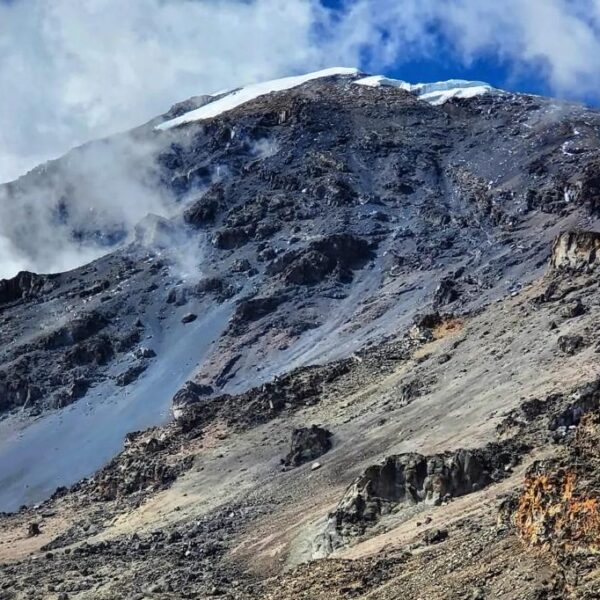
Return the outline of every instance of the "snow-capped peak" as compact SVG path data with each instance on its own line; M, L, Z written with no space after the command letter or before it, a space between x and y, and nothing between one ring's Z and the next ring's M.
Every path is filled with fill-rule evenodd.
M359 69L343 67L334 67L298 76L288 77L249 85L233 91L212 102L159 125L156 129L163 130L170 129L179 125L190 122L208 119L220 115L256 98L273 92L291 89L312 80L339 75L355 76L361 73ZM212 94L216 96L220 94Z
M167 130L183 124L213 118L269 93L291 89L313 80L323 78L335 76L345 76L354 78L355 84L373 87L396 87L407 91L432 104L439 105L453 97L468 98L478 95L499 91L484 82L459 80L455 79L442 82L412 84L401 80L391 79L381 75L365 76L358 68L334 67L298 76L288 77L250 85L229 91L224 91L213 94L215 100L199 108L187 112L175 118L159 124L155 129L162 130Z

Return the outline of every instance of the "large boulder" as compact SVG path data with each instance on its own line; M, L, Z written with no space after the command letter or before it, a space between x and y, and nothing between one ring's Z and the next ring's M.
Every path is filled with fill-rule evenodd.
M313 424L311 427L299 428L293 430L292 435L290 451L283 460L283 465L295 467L318 458L330 450L332 445L331 440L331 432L323 428Z
M351 234L333 234L312 242L305 248L288 252L275 260L267 267L267 274L281 276L287 284L306 285L313 285L319 283L329 276L334 275L341 281L348 282L352 280L352 271L364 265L373 255L370 245L366 240Z
M255 322L272 313L283 303L289 298L284 294L274 294L274 295L242 299L237 304L229 324L229 332L235 335L239 335L245 332L251 323Z
M334 512L330 514L325 530L315 540L314 557L321 557L346 544L352 538L363 534L367 528L375 524L383 516L391 512L400 505L412 506L418 504L437 505L452 498L475 492L506 476L507 471L518 462L520 450L509 445L505 447L495 444L491 444L481 449L464 449L427 456L417 453L408 453L389 457L381 464L369 466L347 489Z
M72 319L68 322L47 334L43 335L39 340L40 347L47 350L51 350L80 343L98 333L109 324L109 319L104 315L96 311L92 311L81 315Z
M187 381L181 389L177 391L172 400L172 409L174 417L177 419L183 414L185 407L199 402L214 393L214 389L210 385L202 384L198 384L192 381Z
M185 222L195 228L199 228L214 223L216 217L224 202L224 191L222 186L217 184L210 188L207 192L197 199L191 202L187 209L184 212L183 217Z

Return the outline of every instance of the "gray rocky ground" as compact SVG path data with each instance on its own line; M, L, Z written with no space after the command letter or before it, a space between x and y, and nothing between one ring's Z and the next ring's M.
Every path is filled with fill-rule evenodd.
M598 354L597 214L600 197L600 113L538 97L496 93L432 106L399 89L356 87L350 77L334 77L257 99L217 118L160 132L150 124L126 135L151 142L153 175L179 208L171 220L150 216L138 226L134 239L86 266L58 275L21 274L0 284L0 508L10 513L0 518L0 598L450 598L600 598L600 521L597 485ZM69 224L69 176L78 152L8 186L14 201L51 175L65 186L64 217Z

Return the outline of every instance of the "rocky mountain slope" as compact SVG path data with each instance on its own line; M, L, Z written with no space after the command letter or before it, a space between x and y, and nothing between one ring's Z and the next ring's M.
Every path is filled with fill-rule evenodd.
M0 509L9 512L0 521L1 598L532 598L592 598L600 596L598 499L596 453L600 400L597 358L597 213L600 200L600 113L585 107L463 83L422 88L342 69L293 82L194 98L132 132L79 149L3 188L15 203L51 186L46 202L61 218L61 229L84 248L104 246L103 257L70 271L49 276L25 272L0 283ZM126 220L81 220L79 201L97 197L98 178L84 178L77 158L108 150L132 169L136 190L160 191L162 216L148 215L129 233Z

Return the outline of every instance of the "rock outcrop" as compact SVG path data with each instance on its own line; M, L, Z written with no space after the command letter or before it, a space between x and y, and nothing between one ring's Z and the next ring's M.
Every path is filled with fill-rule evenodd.
M581 418L574 434L562 437L563 447L556 458L535 462L528 470L522 490L518 496L509 498L502 506L500 512L500 521L506 523L515 530L525 545L551 556L555 564L555 570L564 581L565 591L564 597L581 599L596 598L598 590L598 577L597 568L600 543L600 412L596 409Z
M600 233L592 231L568 231L560 234L555 240L552 251L551 266L557 270L566 270L575 271L594 268L600 264Z
M371 466L349 486L334 512L330 514L324 533L319 535L315 544L315 556L322 556L345 544L351 539L362 534L382 517L396 510L401 506L409 507L419 504L438 505L455 497L462 496L482 489L491 483L503 479L507 471L519 462L519 451L511 444L503 446L492 444L482 449L467 450L463 449L438 455L427 456L417 453L411 453L388 457L382 464Z
M14 278L0 280L0 306L8 303L31 298L35 296L39 293L47 286L52 286L52 276L40 275L25 271L21 271Z
M366 262L372 255L372 251L368 243L359 237L348 234L337 234L310 243L305 249L290 251L274 261L268 267L266 272L270 275L280 275L287 284L312 285L320 282L330 275L334 275L341 281L352 281L352 271Z

